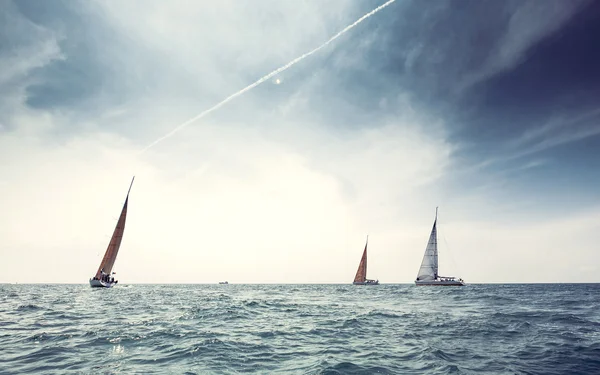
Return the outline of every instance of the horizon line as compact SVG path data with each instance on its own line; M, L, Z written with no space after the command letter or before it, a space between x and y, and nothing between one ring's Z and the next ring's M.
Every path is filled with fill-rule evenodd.
M248 282L221 284L218 282L169 282L159 283L137 282L131 283L123 283L119 285L338 285L336 286L345 285L353 286L352 282L344 283L333 282L299 283L273 282ZM600 284L600 281L592 282L569 282L557 281L555 282L466 282L465 285L533 285L566 284ZM0 282L0 285L44 285L51 284L46 282L26 282L22 283L18 282ZM381 283L378 285L413 285L414 281L412 282L399 282ZM88 285L88 283L56 282L52 282L53 285Z

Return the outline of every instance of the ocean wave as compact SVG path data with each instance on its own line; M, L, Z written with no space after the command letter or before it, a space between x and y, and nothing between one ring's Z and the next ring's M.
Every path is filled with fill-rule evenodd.
M471 286L467 288L424 290L411 285L385 286L370 290L337 285L275 286L238 285L225 291L214 286L120 286L100 293L83 286L47 287L14 285L16 296L0 309L2 352L0 359L0 373L203 373L388 374L529 373L533 374L600 373L600 309L595 286Z

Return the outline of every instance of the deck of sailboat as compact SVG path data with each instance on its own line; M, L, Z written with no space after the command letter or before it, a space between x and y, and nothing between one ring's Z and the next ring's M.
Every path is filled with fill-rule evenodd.
M101 280L94 279L90 279L89 282L91 287L94 288L110 288L117 284L119 282L118 281L110 283L107 283Z
M418 286L465 286L464 282L456 280L449 281L435 280L431 280L429 281L415 281L415 285Z

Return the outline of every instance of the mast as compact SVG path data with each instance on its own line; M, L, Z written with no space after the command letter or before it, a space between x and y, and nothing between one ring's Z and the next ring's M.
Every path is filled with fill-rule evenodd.
M127 193L126 200L127 200L133 184L135 177L134 175L132 178L131 184L130 182L130 186ZM437 207L436 209L436 217L437 215Z
M106 274L110 274L114 265L121 243L125 227L127 213L128 199L135 177L134 175L129 187L121 213L114 231L104 256L97 271L96 276L97 278L101 278L103 272Z
M354 282L358 282L363 283L366 281L367 261L367 254L368 238L368 234L365 246L357 272L355 276Z
M438 275L438 251L437 230L438 210L438 206L436 206L436 213L434 223L434 229L432 233L434 237L434 241L435 245L433 249L433 260L434 278L437 279Z

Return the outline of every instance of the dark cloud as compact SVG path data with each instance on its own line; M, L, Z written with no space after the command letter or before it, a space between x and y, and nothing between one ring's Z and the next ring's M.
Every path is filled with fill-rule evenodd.
M452 139L463 146L464 157L474 159L514 160L514 154L529 154L506 146L529 131L559 120L569 124L572 118L595 109L600 85L600 53L596 46L600 44L600 6L597 2L543 0L511 1L449 0L432 2L416 1L399 1L338 40L331 46L284 73L281 86L267 83L228 105L228 109L211 115L221 120L243 121L244 106L264 107L269 116L279 116L281 121L302 113L305 119L330 124L340 130L367 127L383 117L392 120L411 108L445 120L450 126ZM167 87L174 103L179 98L194 99L199 109L208 108L230 92L212 91L201 83L212 78L209 72L193 72L164 57L163 51L155 50L110 22L97 7L87 2L25 0L12 3L31 22L56 32L64 59L54 61L36 70L33 74L45 78L27 87L27 103L34 108L78 109L84 115L98 114L125 101L142 100ZM224 50L216 55L218 65L225 67L238 78L239 88L264 74L255 63L245 70L238 62L237 51ZM548 137L564 137L564 127L560 126L523 146L540 151L570 143L549 141ZM303 91L308 102L282 115L273 110ZM4 28L0 37L17 45L24 36L10 37L18 31ZM382 3L371 1L356 5L355 13L360 15ZM572 126L581 134L598 120L593 117ZM287 61L273 61L271 69ZM336 27L347 21L337 19ZM574 136L572 143L581 140Z
M600 6L595 3L584 8L556 33L549 35L529 50L525 59L513 68L500 73L473 88L464 102L474 108L470 120L490 130L480 132L481 136L496 140L517 135L530 127L539 126L558 115L567 118L598 107L596 98L600 92L600 51L593 47L600 44Z

